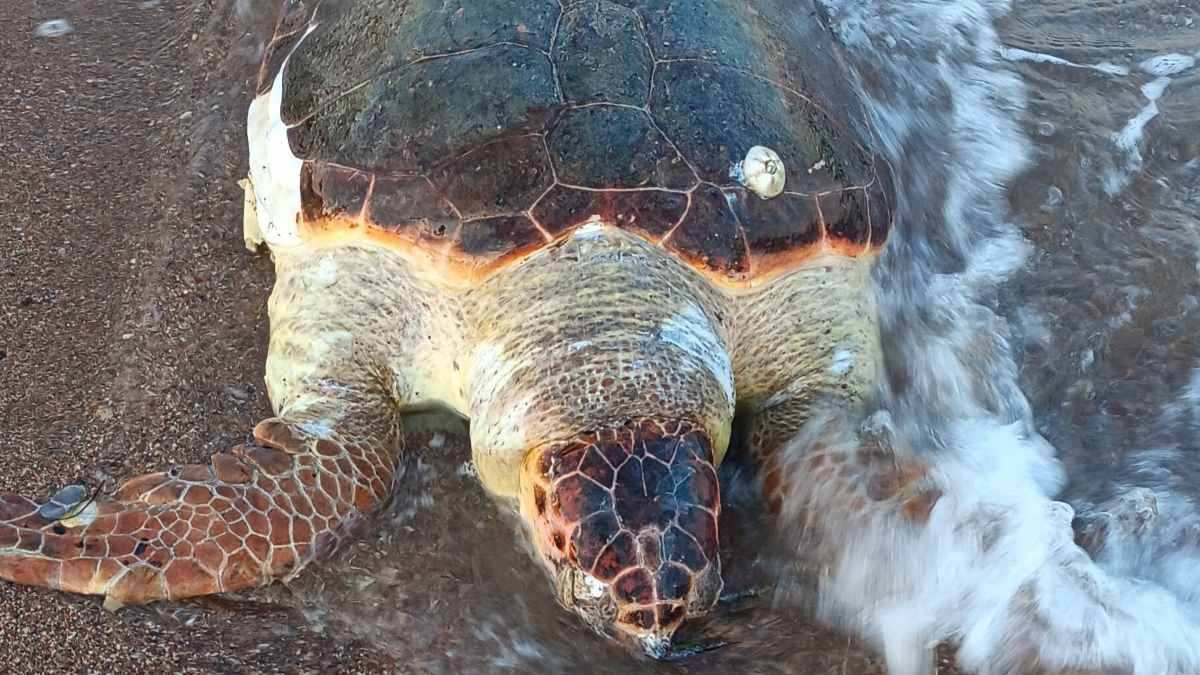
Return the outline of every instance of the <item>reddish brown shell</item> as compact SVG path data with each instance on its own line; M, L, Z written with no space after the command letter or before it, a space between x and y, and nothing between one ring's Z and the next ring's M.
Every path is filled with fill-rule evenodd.
M589 3L501 0L480 4L434 0L327 7L315 20L289 4L263 65L264 89L286 58L283 111L293 152L305 160L301 186L303 225L309 230L360 228L372 237L427 254L474 279L563 237L593 216L640 235L727 284L750 283L791 269L822 251L857 256L877 250L885 241L893 219L893 186L886 164L863 146L866 121L831 50L836 44L814 12L797 8L793 0L667 2L652 0ZM782 194L764 200L740 183L735 169L752 146L769 146L785 163L788 178ZM318 27L300 41L306 21Z

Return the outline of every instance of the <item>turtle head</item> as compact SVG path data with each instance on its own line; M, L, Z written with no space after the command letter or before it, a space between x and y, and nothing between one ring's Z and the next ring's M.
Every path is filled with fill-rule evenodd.
M554 577L559 601L599 631L630 640L656 659L670 656L672 635L686 618L704 615L714 606L722 587L718 549L719 491L711 443L701 427L677 421L629 420L624 425L603 431L587 431L570 440L544 444L529 452L522 466L520 496L522 514L530 524L537 549Z

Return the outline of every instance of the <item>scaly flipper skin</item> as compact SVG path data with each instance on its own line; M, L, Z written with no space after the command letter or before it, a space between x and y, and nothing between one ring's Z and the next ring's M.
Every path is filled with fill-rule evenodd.
M292 576L319 555L331 551L356 519L384 502L391 488L395 462L394 443L313 435L276 417L259 423L253 432L258 443L213 455L210 465L188 465L134 478L122 485L114 495L91 503L39 505L20 496L0 496L0 579L66 591L106 596L105 606L111 608L163 599L171 600L252 587ZM82 495L83 490L65 490L60 493Z
M880 514L895 515L914 525L924 525L943 493L929 474L929 466L918 458L898 455L877 445L866 444L854 451L816 446L799 461L790 459L781 466L774 462L763 489L774 509L789 514L789 520L800 516L805 530L814 536L835 538L845 522Z
M357 520L379 507L391 493L396 463L403 448L401 408L417 398L410 392L423 382L409 364L423 365L444 372L450 368L431 353L410 351L424 344L411 336L437 334L423 325L425 308L437 305L392 257L375 250L348 247L276 251L277 280L269 305L271 340L266 367L267 389L277 415L256 425L253 443L213 455L209 464L183 466L130 479L113 494L89 503L82 488L66 488L42 505L21 497L0 496L0 579L80 593L105 595L107 607L199 596L287 580L319 556L332 550ZM381 274L391 283L373 293L364 292ZM409 371L392 369L390 363L409 365Z

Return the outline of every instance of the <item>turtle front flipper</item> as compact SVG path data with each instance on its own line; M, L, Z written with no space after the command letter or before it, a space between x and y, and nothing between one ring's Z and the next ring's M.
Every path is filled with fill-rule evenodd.
M534 530L535 544L553 569L560 600L601 630L612 624L619 631L636 639L651 654L660 658L670 653L670 638L686 617L703 615L717 602L722 586L718 548L719 490L711 444L705 433L688 422L634 420L617 429L585 433L572 440L547 444L529 453L521 475L521 511Z
M16 496L0 496L0 579L77 593L103 595L108 609L163 599L172 600L251 587L291 577L316 557L333 549L354 521L384 501L391 488L398 441L379 435L346 435L317 433L316 426L274 418L261 422L254 430L256 443L213 455L209 465L187 465L137 477L123 484L114 495L93 499L79 486L66 487L44 505Z

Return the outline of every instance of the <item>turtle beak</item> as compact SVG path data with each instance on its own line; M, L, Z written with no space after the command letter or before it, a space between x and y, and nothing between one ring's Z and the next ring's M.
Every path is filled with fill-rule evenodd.
M631 626L618 619L620 608L614 600L611 585L600 581L593 576L580 570L569 563L558 565L556 575L556 589L559 600L563 605L573 610L589 625L602 634L613 636L656 660L669 660L677 656L673 648L672 637L682 620L675 607L668 606L664 608L666 613L674 615L675 622L660 622L653 624L647 629L640 626ZM652 618L658 619L663 612L651 612Z

